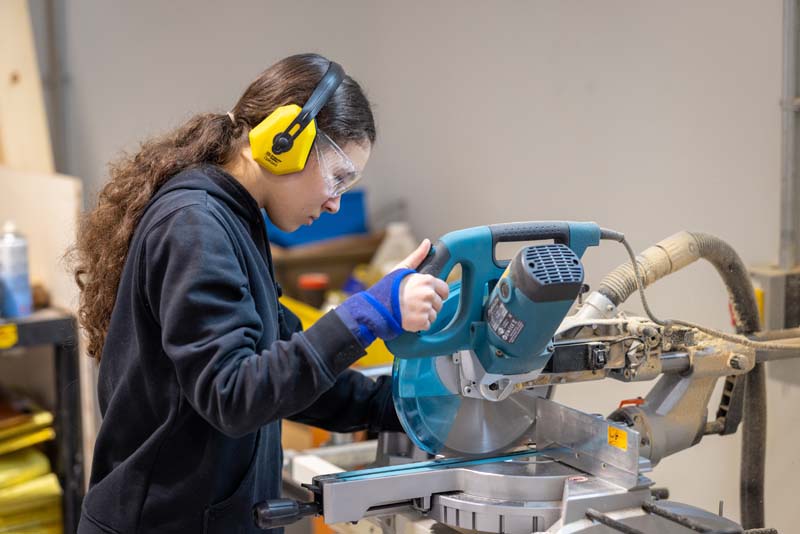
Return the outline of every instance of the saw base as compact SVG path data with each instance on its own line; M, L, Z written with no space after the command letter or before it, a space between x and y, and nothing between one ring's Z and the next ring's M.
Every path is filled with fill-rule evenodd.
M698 531L685 526L693 523L718 534L741 534L741 527L732 521L691 506L667 501L654 501L650 492L651 480L641 476L639 487L627 489L567 465L543 453L527 453L502 458L495 462L489 459L447 463L429 462L316 477L313 491L321 493L326 523L350 521L362 517L380 518L395 514L411 512L456 529L497 534L557 533L562 534L602 534L616 532L588 515L597 512L603 520L630 527L632 532L652 534L687 534ZM653 507L673 513L683 524L654 513Z

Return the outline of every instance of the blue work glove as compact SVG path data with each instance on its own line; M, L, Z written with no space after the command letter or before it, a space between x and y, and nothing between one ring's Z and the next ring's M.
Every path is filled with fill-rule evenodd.
M369 289L359 292L342 302L335 310L337 314L365 347L372 343L376 337L387 340L392 339L403 333L401 311L399 298L400 286L404 278L417 271L407 268L400 268L388 274Z

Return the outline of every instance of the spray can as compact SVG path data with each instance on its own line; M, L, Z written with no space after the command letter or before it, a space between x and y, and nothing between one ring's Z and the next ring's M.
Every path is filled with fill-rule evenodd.
M4 224L0 238L0 285L2 289L2 316L6 318L14 318L28 316L32 310L32 296L29 278L28 255L28 246L26 238L18 232L14 223L9 221Z

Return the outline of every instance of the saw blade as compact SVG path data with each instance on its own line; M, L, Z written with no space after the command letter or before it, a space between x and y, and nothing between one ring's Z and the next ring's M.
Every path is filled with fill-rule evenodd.
M459 393L458 369L449 355L430 358L396 359L393 368L393 396L398 416L407 434L419 448L429 453L450 456L470 456L494 454L527 443L533 434L535 419L535 398L546 395L546 391L533 390L518 392L501 401L495 401L464 396Z

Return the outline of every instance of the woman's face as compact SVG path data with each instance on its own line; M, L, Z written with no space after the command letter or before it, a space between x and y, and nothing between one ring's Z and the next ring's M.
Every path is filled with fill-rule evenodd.
M310 225L324 212L337 213L340 206L340 198L337 194L337 180L354 172L360 176L364 169L371 153L371 146L368 141L363 144L351 142L340 148L317 140L303 171L280 176L271 174L266 169L260 169L266 178L263 200L263 205L273 223L283 231L291 232L303 225Z

